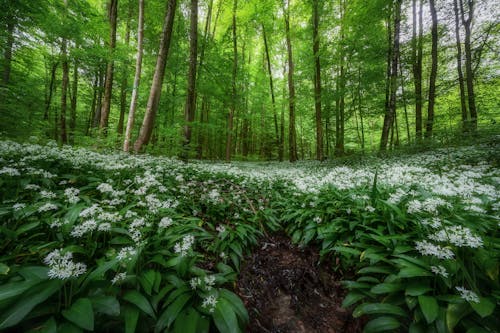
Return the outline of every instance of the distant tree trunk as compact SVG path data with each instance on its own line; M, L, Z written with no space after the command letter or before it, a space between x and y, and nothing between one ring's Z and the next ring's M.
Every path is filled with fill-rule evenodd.
M49 112L51 105L55 86L57 67L59 66L59 62L57 61L52 64L51 69L51 73L48 91L47 94L45 101L44 121L49 119Z
M148 100L145 114L138 138L137 139L134 144L134 151L138 152L149 142L153 128L161 93L161 88L165 71L165 68L172 35L173 24L177 2L176 0L169 0L167 6L161 40L160 43L160 48L156 63L150 94Z
M475 101L474 84L474 74L472 65L471 36L471 26L474 13L474 0L467 0L468 12L467 18L465 18L465 13L464 9L463 0L460 0L460 6L462 21L465 31L464 47L465 51L466 82L467 85L468 103L470 115L470 129L474 132L477 128L477 113Z
M339 55L339 72L338 77L336 81L337 88L336 109L336 131L335 154L336 156L340 156L344 154L344 145L345 135L344 136L345 118L345 66L344 68L345 56L344 51L341 45ZM345 0L340 0L340 4L339 8L340 12L340 39L342 44L344 40L344 21L345 9L346 4Z
M15 17L8 17L6 27L7 37L6 44L4 50L4 64L3 81L3 85L8 85L10 81L11 68L12 56L12 52L14 43Z
M319 3L318 5L319 0L313 0L313 51L315 66L314 84L315 100L315 111L316 133L316 159L320 161L323 160L323 128L322 121L321 98L321 73L320 58L319 51L320 53L319 36Z
M125 113L127 106L127 91L128 81L129 59L127 52L127 57L124 62L123 67L120 88L120 109L119 120L117 128L117 132L120 136L123 134ZM132 16L132 0L129 3L129 10L126 23L125 44L128 50L130 42L130 23Z
M90 129L92 125L92 120L93 122L96 107L98 91L99 78L99 74L98 71L95 75L93 85L92 84L93 90L93 96L89 113L89 116L86 125L85 135L88 136L90 135Z
M191 125L195 118L196 102L196 93L195 89L196 85L196 79L198 55L197 47L198 37L198 0L191 0L190 13L190 48L189 65L187 83L187 92L184 116L185 116L184 135L182 158L186 160L189 158L189 146L191 141L192 131Z
M423 32L423 0L419 1L418 30L418 39L417 36L417 17L416 0L413 0L413 21L412 56L415 93L415 124L416 138L417 142L420 142L422 138L422 78L423 40L422 36Z
M396 111L396 101L397 79L398 70L399 48L400 27L401 13L401 6L402 0L396 0L395 4L394 15L394 32L392 52L392 60L390 80L390 94L388 107L385 114L381 137L380 148L382 151L386 150L389 137L389 131L393 123Z
M462 50L460 36L460 22L458 5L457 0L454 0L455 27L455 32L457 52L457 68L459 85L460 95L460 100L462 120L462 131L467 132L469 124L468 123L468 114L466 102L465 88L464 83L464 77L462 67Z
M104 70L100 65L99 68L99 75L98 92L97 103L92 124L92 128L97 128L99 125L100 120L101 116L102 102L105 78L104 77Z
M67 55L67 42L66 38L63 38L61 47L62 67L62 75L61 98L60 125L60 139L62 144L66 144L67 142L66 120L67 102L67 94L69 82L69 69Z
M436 10L435 5L435 0L429 0L429 3L432 21L431 36L431 69L429 81L428 109L425 137L427 138L431 138L433 133L434 113L435 100L436 82L437 77L438 55L438 42L438 23Z
M131 99L127 123L125 136L124 140L123 149L126 152L128 152L130 148L130 141L134 123L138 97L138 89L140 84L142 63L143 51L144 20L144 0L139 0L138 3L139 8L138 21L137 53L136 58L135 73Z
M232 97L231 104L228 117L228 121L226 143L226 147L225 158L226 162L230 162L231 158L232 144L233 127L234 115L236 107L236 85L238 62L236 24L236 20L237 0L233 0L232 23L232 31L233 53L233 58L232 81Z
M408 143L411 143L411 137L408 114L406 97L405 90L405 84L402 65L401 56L398 61L399 63L399 72L401 80L401 89L402 97L404 112L406 129L407 139Z
M266 58L267 69L269 77L269 83L271 98L273 115L275 134L276 145L279 150L280 141L280 137L278 127L278 122L277 118L276 105L274 89L273 77L271 65L270 56L266 31L264 24L262 24L264 42Z
M362 108L362 104L361 83L361 70L359 67L358 72L358 86L357 90L358 110L360 118L361 134L361 148L364 153L365 147L365 140L364 125Z
M281 106L280 123L280 142L278 152L279 161L282 162L284 159L284 155L285 147L284 143L285 137L285 106L283 102ZM283 89L282 94L284 100L286 92L286 87L284 84ZM286 64L284 64L283 69L283 77L285 77L286 71Z
M113 55L116 45L116 38L117 14L118 0L110 0L109 4L109 8L110 34L110 42L109 46L111 58L108 61L106 71L106 75L104 91L104 99L102 103L102 107L100 117L100 122L99 126L104 136L107 136L107 131L112 95L113 80L114 68L114 64Z
M295 118L295 96L294 73L294 66L290 33L289 15L290 9L290 5L289 0L287 0L286 8L284 8L285 28L286 40L288 56L288 79L289 101L289 158L290 162L294 162L298 160L297 151L296 133Z
M76 59L74 60L73 77L71 98L70 113L70 120L69 143L74 144L76 124L76 112L77 106L78 84L78 61Z

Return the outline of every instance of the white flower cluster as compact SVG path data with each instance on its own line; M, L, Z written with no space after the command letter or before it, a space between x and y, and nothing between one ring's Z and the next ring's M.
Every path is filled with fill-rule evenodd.
M17 203L13 205L12 208L14 211L18 211L25 208L26 206L26 204L24 203Z
M106 183L102 183L97 186L97 190L101 192L102 193L108 193L113 192L113 186L110 184Z
M86 234L96 230L98 228L98 224L95 219L89 219L80 224L74 226L72 231L70 232L71 236L77 238L81 237Z
M158 227L163 229L166 228L167 228L173 224L173 222L172 218L168 217L163 217L160 221L158 225Z
M477 294L474 292L463 287L457 286L456 289L460 294L461 298L469 302L478 303L480 302L480 300Z
M448 226L441 230L436 233L427 236L432 240L439 242L447 242L452 244L458 247L463 247L478 248L483 246L483 242L481 237L472 234L471 229L458 225L454 226Z
M436 266L432 266L430 267L432 272L437 275L441 275L442 277L447 278L449 275L445 267L444 267L440 265Z
M452 250L448 248L437 245L431 243L426 240L422 240L424 241L417 241L416 244L416 250L420 252L420 254L434 256L440 259L451 259L455 256Z
M207 308L209 312L214 312L216 304L217 304L217 298L215 295L211 295L203 299L202 306L203 308Z
M137 250L134 248L130 246L129 246L121 249L119 253L117 255L117 259L121 262L127 261L131 261L137 253Z
M136 243L140 242L142 238L142 233L141 228L151 226L151 223L146 221L145 219L141 217L142 218L135 218L130 225L128 231L130 232L132 240Z
M22 175L21 174L17 169L9 167L2 167L4 168L0 169L0 175L18 176Z
M94 204L90 207L88 207L84 209L80 212L79 217L84 218L93 217L102 212L103 211L101 207L100 208L98 204Z
M216 230L219 234L220 237L225 231L226 233L226 229L224 225L221 224L217 226L216 229Z
M181 254L179 255L181 256L186 256L193 245L195 240L193 235L187 235L183 237L182 241L175 244L174 249L175 253Z
M77 263L73 262L73 255L70 251L65 251L62 249L56 249L48 254L45 258L44 263L49 266L50 269L48 273L49 278L68 279L73 277L77 277L85 273L87 268L85 264L81 263Z
M64 193L68 202L74 204L79 202L80 200L79 196L80 190L72 187L65 189Z
M318 216L315 216L313 219L314 222L318 224L320 224L322 222L322 218Z
M45 203L45 204L38 208L38 212L41 213L50 211L59 209L58 208L58 206L54 204L49 202L50 203Z
M117 273L113 279L111 281L112 285L119 284L125 280L127 276L128 275L124 272L120 273Z
M40 196L43 198L49 199L53 199L57 197L58 196L54 193L50 191L45 190L41 190L40 192Z

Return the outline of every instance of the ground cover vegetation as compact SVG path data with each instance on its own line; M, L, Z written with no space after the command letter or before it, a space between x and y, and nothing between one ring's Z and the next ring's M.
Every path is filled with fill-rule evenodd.
M372 156L345 164L306 162L296 164L239 162L231 164L185 163L175 159L145 155L137 156L120 153L98 153L87 149L2 141L0 145L1 224L0 329L20 331L70 332L84 330L123 331L224 332L244 331L250 319L243 302L235 291L243 258L254 250L259 241L277 232L284 232L299 246L315 245L326 270L339 273L348 292L343 305L352 311L353 317L367 316L365 332L398 330L416 332L496 332L499 326L500 311L499 258L499 176L495 142L470 147L444 148L433 151L382 159Z

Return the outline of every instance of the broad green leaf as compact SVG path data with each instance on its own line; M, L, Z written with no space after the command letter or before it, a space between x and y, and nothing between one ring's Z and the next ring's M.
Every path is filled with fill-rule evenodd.
M437 317L438 315L439 306L435 297L420 295L422 296L418 296L418 300L420 307L421 310L428 324L432 323Z
M342 307L346 308L364 298L367 297L365 294L353 292L349 292L345 298L342 304Z
M111 316L116 316L120 315L120 305L116 297L112 296L95 296L90 298L93 307L97 313L102 313Z
M50 317L40 328L38 331L38 332L45 333L57 333L57 324L55 319L53 318L55 317Z
M27 266L22 268L17 272L27 280L47 280L48 276L49 268L45 266Z
M395 305L383 303L364 303L355 308L352 315L356 318L366 314L370 315L371 314L390 314L403 316L407 316L406 312L401 308Z
M374 286L370 291L375 294L383 294L395 292L403 289L404 287L402 284L398 283L381 283L379 284Z
M180 312L175 320L173 328L173 333L199 333L198 328L198 322L201 318L201 314L193 308L189 307Z
M492 314L495 308L495 303L490 300L489 299L484 297L480 297L480 301L479 303L473 302L469 302L469 303L476 313L480 315L483 319L484 318Z
M223 298L219 298L214 311L213 315L213 319L216 327L222 333L237 333L241 332L236 316L231 305L227 300Z
M84 332L81 328L69 322L65 322L59 326L58 329L58 333L80 333Z
M381 332L387 331L394 330L400 327L400 321L393 317L387 316L382 316L369 321L365 326L363 331L364 333Z
M155 331L161 331L165 328L170 326L174 321L179 313L185 306L187 302L192 298L192 294L182 294L178 297L168 306L158 319L157 324Z
M11 327L19 323L34 307L43 302L59 290L62 284L61 280L50 280L41 283L24 293L17 302L0 316L0 329Z
M151 305L145 296L135 290L129 290L123 295L123 299L135 305L145 313L151 317L156 319L156 316L153 309Z
M26 281L14 282L8 283L0 286L0 302L8 299L12 298L21 294L32 287L41 282L38 280L24 280Z
M463 317L472 311L471 306L470 308L469 303L463 302L455 304L450 303L447 308L446 315L446 321L449 332L453 332L453 331L455 327Z
M393 273L394 271L395 270L388 267L376 266L368 266L363 268L358 271L358 274L369 274L373 273L388 274L386 275Z
M94 328L94 315L91 301L87 298L80 298L75 302L73 303L69 309L62 311L62 314L66 319L75 324L83 329L92 331Z
M125 324L125 333L134 333L136 330L136 328L139 316L139 310L137 307L127 306L129 305L125 305L121 308L121 312L124 318Z
M17 236L18 236L35 228L39 226L40 224L40 222L38 220L37 222L27 223L29 224L24 224L17 229L16 230L15 232Z
M429 287L427 282L425 281L417 281L419 280L408 283L406 286L405 293L407 295L413 296L417 296L422 295L431 290L433 289Z
M230 291L226 289L222 289L218 292L220 292L220 297L224 298L225 299L232 305L233 309L237 315L244 327L248 324L249 320L249 318L248 313L243 303L239 297L237 295Z
M141 285L148 295L151 295L154 286L156 274L157 273L153 270L147 270L139 277L139 281Z
M432 274L428 271L424 269L417 266L413 266L409 267L404 267L399 271L398 276L401 278L410 278L417 277L432 276Z

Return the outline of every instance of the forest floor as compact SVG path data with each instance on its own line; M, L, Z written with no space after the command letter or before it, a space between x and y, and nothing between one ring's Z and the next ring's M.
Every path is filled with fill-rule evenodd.
M267 238L261 241L260 247L247 257L241 271L235 292L243 299L250 316L250 322L246 332L283 332L310 333L361 332L365 322L364 318L353 318L350 310L342 309L342 302L347 291L341 286L342 274L333 272L326 268L331 266L324 264L320 264L320 257L318 249L312 246L299 247L291 243L290 239L284 235L279 234Z

